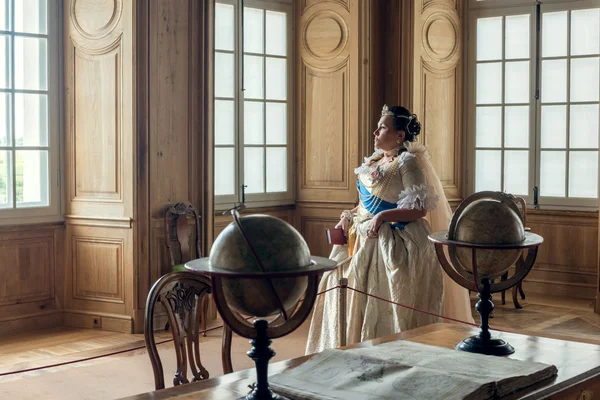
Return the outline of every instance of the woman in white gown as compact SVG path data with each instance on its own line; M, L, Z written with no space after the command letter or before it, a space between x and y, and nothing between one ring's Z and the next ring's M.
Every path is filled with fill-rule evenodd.
M416 116L403 107L396 106L389 108L385 105L375 133L375 151L356 171L360 203L355 209L344 211L337 227L342 227L348 239L348 245L334 246L330 258L339 262L352 258L336 270L325 274L320 283L319 291L336 286L340 275L348 279L349 286L394 302L473 323L468 292L452 281L440 267L433 245L427 237L430 232L448 228L451 212L438 177L433 168L424 145L413 143L420 130L420 124ZM384 336L440 321L437 317L398 306L349 290L347 313L347 340L349 344ZM318 297L314 308L306 350L308 354L339 346L337 291L331 291Z

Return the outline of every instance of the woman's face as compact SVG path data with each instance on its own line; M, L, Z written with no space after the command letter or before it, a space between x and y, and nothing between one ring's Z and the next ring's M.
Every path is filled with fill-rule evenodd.
M384 116L379 119L377 129L373 133L375 137L374 144L375 148L378 148L385 151L391 150L398 147L404 140L404 132L395 130L393 125L393 121L391 116Z

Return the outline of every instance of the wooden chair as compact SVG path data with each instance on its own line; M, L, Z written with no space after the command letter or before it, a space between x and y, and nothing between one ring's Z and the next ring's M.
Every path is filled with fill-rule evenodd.
M189 261L202 256L201 251L200 218L196 208L192 206L190 202L180 202L167 209L164 216L165 242L170 257L171 267L171 272L185 271L185 263ZM208 310L208 298L204 296L200 314L202 323L203 330L206 330L206 317ZM192 226L190 226L190 218L192 222ZM168 325L164 328L168 330Z
M211 291L210 280L206 277L189 272L173 272L165 275L156 282L151 289L147 299L145 314L145 329L144 334L146 347L149 355L153 370L156 390L165 388L163 367L156 346L154 335L154 312L157 304L161 303L167 314L173 338L177 362L177 368L173 380L174 386L189 383L188 374L188 364L193 376L192 381L204 380L209 378L209 373L201 363L199 338L200 324L200 308L204 300ZM223 372L226 374L232 372L231 357L231 329L224 327L223 336L222 357Z

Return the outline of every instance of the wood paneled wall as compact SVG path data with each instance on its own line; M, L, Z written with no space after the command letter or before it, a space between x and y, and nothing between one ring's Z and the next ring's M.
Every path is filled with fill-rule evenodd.
M412 25L412 29L402 29L403 54L410 54L400 75L409 80L401 83L400 93L403 97L402 101L408 104L412 111L417 114L422 124L422 133L420 139L428 148L435 168L439 175L449 201L455 204L461 200L463 195L462 156L463 150L462 105L463 89L462 78L464 61L462 35L464 20L465 0L417 0L408 2L402 2L401 17Z
M597 289L598 263L598 213L562 212L535 210L528 213L527 224L531 230L544 238L544 242L540 248L535 265L525 280L524 287L526 295L528 291L553 295L591 299L595 298Z
M210 67L212 56L212 0L158 0L138 5L138 48L143 49L138 60L139 82L138 104L145 107L138 109L139 133L137 147L140 158L138 162L138 232L138 261L139 271L136 331L143 329L137 322L143 320L143 313L148 289L158 278L171 270L169 256L166 250L163 219L165 210L176 202L190 201L201 213L202 234L206 244L211 243L213 210L212 181L212 162L212 97L212 71Z
M134 184L132 172L136 159L133 151L134 133L134 59L133 4L132 0L120 0L100 2L85 0L65 0L64 5L65 37L66 139L65 165L66 169L66 269L65 322L79 326L111 327L118 330L131 331L134 293L133 234Z
M64 280L63 239L64 229L62 224L45 224L33 226L0 227L0 334L58 326L63 322L62 308L64 300Z
M203 238L210 244L212 235L212 164L212 70L213 0L161 0L151 1L117 0L113 1L67 0L65 4L66 35L65 70L67 90L67 113L66 168L67 172L66 293L67 312L64 321L73 325L142 332L145 302L149 287L170 268L164 245L163 216L167 207L178 202L189 201L201 211Z
M372 92L373 83L371 73L371 33L380 32L372 28L372 19L383 2L347 0L313 1L304 0L295 2L296 36L296 126L297 172L295 225L305 237L313 255L328 255L330 248L325 242L325 228L334 226L338 221L342 210L353 208L357 200L356 178L353 172L372 143L370 132L376 121L372 116Z

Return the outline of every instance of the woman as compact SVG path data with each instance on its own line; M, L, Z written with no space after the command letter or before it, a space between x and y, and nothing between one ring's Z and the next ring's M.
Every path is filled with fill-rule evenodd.
M349 286L392 301L430 312L472 322L471 309L467 290L460 287L444 274L440 266L432 243L427 239L432 227L436 231L448 228L451 212L439 180L432 166L424 146L413 143L421 128L416 116L403 107L395 106L390 108L384 106L374 136L375 151L355 172L358 177L359 205L352 210L344 211L336 228L341 227L348 238L348 245L334 246L330 259L340 262L352 257L335 271L326 274L321 281L319 291L337 286L340 274L348 279ZM391 304L350 290L348 294L347 321L347 342L354 343L387 335L440 321L437 317ZM339 346L337 329L338 313L336 290L318 297L314 310L307 345L307 354Z

